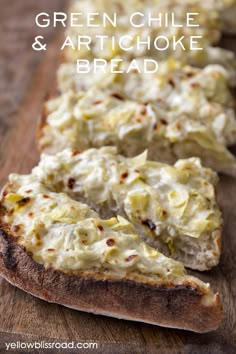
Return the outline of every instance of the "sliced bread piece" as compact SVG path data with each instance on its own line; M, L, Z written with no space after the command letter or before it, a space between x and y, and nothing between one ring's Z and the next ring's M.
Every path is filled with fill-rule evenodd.
M166 257L142 242L129 222L120 217L104 221L93 211L86 206L69 198L66 194L53 193L43 184L38 182L32 175L27 176L11 175L9 184L3 190L0 208L0 274L14 285L33 295L50 302L54 302L78 310L120 318L145 322L157 325L191 330L197 332L205 332L217 329L223 317L222 307L218 294L214 295L209 286L196 278L186 275L183 265Z
M174 163L178 159L196 156L202 159L203 165L211 167L217 171L236 174L236 159L227 148L227 144L232 144L235 140L236 133L233 109L227 111L222 105L216 103L212 104L208 102L203 89L198 89L194 86L191 91L183 90L180 95L172 90L168 100L148 103L134 101L115 93L111 94L101 89L92 88L86 92L75 93L70 91L45 103L44 110L37 137L40 150L50 153L55 153L66 148L72 148L76 150L83 150L93 147L97 148L106 145L113 145L118 147L118 152L127 156L134 156L148 149L148 158L152 160L170 163ZM203 104L199 106L201 99Z
M218 264L220 255L220 243L222 224L221 213L217 204L215 193L215 187L218 179L214 172L201 166L199 159L195 158L180 160L173 166L162 163L147 161L147 152L134 158L126 158L117 154L116 148L107 147L99 149L91 149L79 154L72 150L66 150L54 156L42 154L40 164L32 170L32 175L47 186L52 191L68 193L72 198L86 203L104 217L112 217L118 213L131 221L136 228L136 232L149 244L158 249L165 254L174 258L184 263L186 267L201 270L209 269Z
M177 0L154 0L150 1L130 0L126 2L118 0L80 0L74 2L68 11L68 16L72 13L80 14L78 21L80 26L68 26L66 34L70 39L69 44L63 50L63 60L67 62L75 62L79 59L93 60L95 58L103 59L109 61L119 57L125 60L130 60L146 56L154 59L159 62L170 57L185 63L202 68L208 64L221 64L227 69L235 85L236 81L236 61L234 52L214 46L219 43L221 36L222 24L219 11L226 13L227 6L221 4L213 5L214 0L207 1ZM96 13L94 22L95 26L87 26L87 13ZM85 36L91 38L90 43L79 45L79 38ZM109 23L104 24L104 12L116 25ZM187 26L187 15L190 13L194 19ZM139 26L131 25L131 17L133 13L137 13L132 21ZM150 19L161 17L161 22ZM168 42L159 40L162 36L166 38ZM167 14L168 22L165 22L166 17L161 14ZM196 43L190 44L192 37ZM175 46L174 41L181 44ZM233 7L228 7L227 14L229 11ZM150 39L149 45L144 44ZM174 15L174 25L171 24ZM113 19L116 13L116 21ZM165 50L159 50L164 46ZM196 47L203 50L195 50ZM103 43L100 42L103 36ZM138 45L139 40L142 44ZM175 26L177 22L179 26Z

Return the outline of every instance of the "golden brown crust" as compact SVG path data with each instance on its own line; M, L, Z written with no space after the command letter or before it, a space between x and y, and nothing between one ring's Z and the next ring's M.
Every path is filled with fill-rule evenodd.
M223 310L217 293L207 304L205 290L193 283L176 286L172 284L157 284L133 281L132 278L122 278L118 276L95 271L70 273L50 268L46 269L43 265L37 264L21 245L17 244L17 240L1 228L0 233L0 274L12 284L44 300L87 312L154 324L164 326L202 332L214 330L218 327L223 315Z

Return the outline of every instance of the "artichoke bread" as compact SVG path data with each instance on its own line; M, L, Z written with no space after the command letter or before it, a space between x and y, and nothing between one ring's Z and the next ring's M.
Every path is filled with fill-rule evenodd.
M14 174L9 177L9 182L2 192L0 222L0 273L11 283L39 298L79 310L120 318L139 321L198 332L205 332L216 329L222 319L222 307L218 294L214 295L209 285L196 278L187 275L182 264L164 256L155 249L142 242L131 224L126 220L119 216L104 220L87 206L70 198L67 194L52 192L46 182L42 183L33 175L18 175Z
M176 59L194 66L203 67L208 64L221 64L227 68L234 83L236 79L235 75L236 63L234 52L215 46L220 40L221 36L221 23L218 10L219 6L214 10L212 2L205 4L205 1L159 1L150 1L130 0L126 1L106 0L80 0L73 3L68 12L70 14L76 13L82 14L79 26L67 26L66 35L70 40L63 50L63 57L64 61L74 62L78 59L87 59L102 58L108 61L120 56L126 60L146 56L154 58L158 61L162 61L172 56ZM155 45L156 38L162 36L168 39L169 45L165 50L160 50ZM190 27L186 26L186 13L193 13L198 14L194 23L200 25L195 27ZM96 17L95 26L88 27L85 14L96 13ZM109 23L103 23L103 17L104 13L113 18L115 12L117 17L115 26ZM198 48L203 48L203 50L192 50L189 38L197 35ZM131 26L130 19L132 14L137 12L143 15L135 19L135 24L140 27ZM88 36L92 39L89 45L77 44L83 43L82 36ZM159 21L152 21L149 26L149 18L159 18L161 15L163 20L161 26ZM125 45L126 51L120 43L123 36L126 36ZM174 13L175 21L181 27L172 24L170 20ZM176 46L172 43L174 37L176 42L180 41L181 45ZM164 21L165 16L169 14L168 23ZM150 38L150 43L146 46L147 38ZM137 46L137 39L143 44ZM103 43L101 43L101 36L103 36ZM84 43L89 43L86 39Z
M118 152L127 156L134 156L148 149L148 159L162 162L173 163L178 159L196 156L201 158L204 165L208 166L218 171L235 174L236 170L236 159L226 147L235 143L236 127L232 108L227 109L218 102L227 98L227 91L222 90L222 97L218 91L214 96L214 84L212 91L204 86L208 79L203 82L196 77L196 85L184 80L182 84L178 87L177 79L174 74L170 83L164 84L165 98L151 103L131 100L118 92L109 93L105 90L94 87L85 92L76 93L69 91L56 98L45 103L42 119L38 132L38 144L40 149L51 154L67 148L72 148L76 150L83 150L93 147L97 148L106 145L113 145L118 147ZM161 98L161 90L157 90ZM209 99L213 92L213 100ZM176 90L172 87L176 83ZM143 79L144 84L147 79Z
M54 156L43 154L39 165L31 172L40 182L45 184L53 191L66 193L76 200L83 201L105 218L114 216L118 214L128 219L135 227L137 232L145 242L159 250L166 255L183 262L185 266L193 269L206 270L218 265L220 253L220 242L222 222L221 213L216 202L215 191L217 176L212 170L203 168L199 159L195 158L180 160L173 166L147 160L146 152L134 158L126 158L117 154L116 148L108 147L97 149L91 149L79 154L72 150L68 149Z
M137 68L130 69L131 62L117 60L116 70L112 72L110 63L104 68L95 69L95 65L93 61L90 63L88 72L78 73L77 66L73 63L62 63L59 67L57 73L58 88L62 92L66 92L71 89L76 92L85 91L93 87L105 90L110 93L118 93L130 99L145 102L159 102L166 101L172 107L179 111L186 109L185 105L188 105L188 112L192 99L196 105L198 99L202 105L211 104L219 104L226 108L232 108L227 113L231 120L235 124L235 115L233 110L234 102L231 91L230 84L230 78L227 71L221 65L209 65L202 69L183 64L171 58L158 64L158 72L144 72L145 57L136 59ZM179 101L183 98L183 102Z

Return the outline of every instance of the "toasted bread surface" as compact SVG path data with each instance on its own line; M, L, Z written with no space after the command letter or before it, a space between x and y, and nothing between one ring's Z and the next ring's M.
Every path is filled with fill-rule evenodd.
M118 318L143 322L168 327L184 329L202 333L214 330L219 326L223 316L223 309L218 294L212 295L210 291L196 284L191 277L179 285L164 282L157 284L148 278L140 280L133 275L125 278L121 278L115 274L92 270L85 272L65 272L51 268L46 268L32 260L32 256L5 231L1 228L0 235L0 272L2 276L14 285L29 293L46 301L60 304L74 309Z

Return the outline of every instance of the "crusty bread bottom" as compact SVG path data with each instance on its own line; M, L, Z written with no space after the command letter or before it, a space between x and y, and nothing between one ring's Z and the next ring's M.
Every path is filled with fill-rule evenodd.
M23 247L17 243L17 239L11 236L1 228L0 233L0 274L12 284L35 296L47 301L60 304L75 309L118 318L144 322L152 324L201 332L206 332L216 329L222 319L223 311L218 294L214 295L207 288L203 288L190 277L178 285L162 281L158 282L147 276L131 274L126 278L111 272L94 270L87 272L70 273L50 268L46 269L43 265L36 263Z

